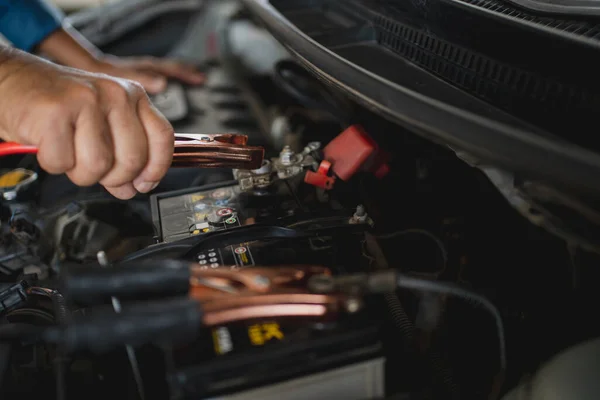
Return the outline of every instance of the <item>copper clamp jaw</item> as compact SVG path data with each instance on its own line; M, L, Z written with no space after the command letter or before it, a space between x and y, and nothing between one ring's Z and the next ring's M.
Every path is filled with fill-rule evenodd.
M234 134L198 134L176 133L174 137L174 152L172 162L173 167L227 168L246 170L254 170L261 168L265 150L261 147L246 146L248 137L244 135ZM13 143L0 143L0 155L31 154L37 154L38 150L35 146L30 146Z
M246 146L248 138L246 135L232 134L197 134L175 133L175 139L172 166L177 167L229 168L236 169L254 170L261 167L264 155L264 148L255 146Z
M362 304L359 297L349 296L343 293L312 293L308 288L308 283L312 276L327 276L331 274L327 268L315 266L271 267L252 267L240 270L233 270L229 268L203 269L198 266L192 268L190 296L201 303L204 313L204 324L208 326L220 325L238 321L279 317L301 317L313 319L326 320L340 313L360 311Z

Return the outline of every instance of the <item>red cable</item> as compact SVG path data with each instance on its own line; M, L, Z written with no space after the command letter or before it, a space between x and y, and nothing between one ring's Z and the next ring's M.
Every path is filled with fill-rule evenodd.
M22 145L17 143L8 142L4 143L0 143L0 157L13 155L32 154L37 154L38 150L35 146Z

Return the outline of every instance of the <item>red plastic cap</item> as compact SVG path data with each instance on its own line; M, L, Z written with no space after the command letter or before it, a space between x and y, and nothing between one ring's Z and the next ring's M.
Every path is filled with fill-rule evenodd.
M367 134L361 126L357 125L352 125L330 142L324 149L324 158L333 164L332 171L341 179L345 181L349 180L354 174L360 170L363 166L376 152L377 146L373 139Z
M389 159L389 154L381 150L377 144L360 125L352 125L344 131L327 145L324 150L324 158L332 163L332 171L342 180L347 181L360 170L368 171L374 174L379 179L383 178L390 170L387 162Z

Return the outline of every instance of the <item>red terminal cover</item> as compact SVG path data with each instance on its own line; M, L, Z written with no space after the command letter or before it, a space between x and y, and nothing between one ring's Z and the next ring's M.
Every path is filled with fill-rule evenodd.
M366 170L374 173L377 178L383 178L389 171L389 167L387 163L390 155L380 150L378 145L366 132L360 125L352 125L330 142L324 149L324 158L332 164L331 170L342 180L347 181L360 170Z
M325 160L323 160L319 166L317 172L315 172L308 170L305 175L304 181L309 184L318 187L328 190L332 189L335 182L335 176L329 176L329 171L331 168L331 163Z

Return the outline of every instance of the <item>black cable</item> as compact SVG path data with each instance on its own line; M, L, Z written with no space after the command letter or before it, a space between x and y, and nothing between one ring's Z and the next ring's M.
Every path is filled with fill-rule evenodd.
M66 375L67 373L66 368L68 360L66 359L64 350L60 344L57 348L57 354L54 361L55 366L56 388L56 396L57 400L66 400ZM50 292L50 297L52 300L53 308L57 325L64 326L68 323L68 308L65 300L61 293L54 290Z
M0 393L3 386L5 376L10 365L10 359L12 348L12 343L0 343Z
M180 252L184 252L190 249L194 245L191 243L184 243L184 244L177 242L165 242L148 247L130 254L118 261L120 263L148 258L152 256L160 255L164 252L176 251Z
M424 229L412 228L410 229L405 229L400 231L389 233L390 234L375 235L376 238L385 240L413 234L422 236L428 238L434 242L439 250L441 256L443 261L442 267L437 273L438 276L446 270L448 262L448 253L445 245L442 240L432 233Z
M416 334L416 330L414 325L403 306L398 295L394 292L384 293L384 298L394 324L401 334L404 339L404 346L407 348L412 348ZM446 364L446 360L435 350L429 349L428 354L430 365L435 378L445 386L451 399L460 399L460 388L456 383L452 371ZM409 234L421 234L435 242L441 252L443 263L441 270L438 275L445 271L448 259L446 247L440 239L428 231L421 229L408 229L381 235L375 237L381 239L389 239ZM363 252L363 256L375 261L378 259L370 256ZM377 244L378 253L382 251ZM379 258L385 257L382 252Z
M43 333L44 329L43 327L35 326L30 324L20 323L9 323L0 325L0 341L5 342L14 342L31 341L35 341L40 339Z
M481 306L492 315L495 321L499 346L499 356L500 372L497 378L502 379L507 368L506 346L504 324L500 313L496 306L485 297L464 288L448 283L417 278L404 275L398 275L397 284L399 288L409 289L446 295L452 295L476 304ZM499 384L496 382L494 391L499 390Z
M68 308L65 299L62 294L55 290L50 293L50 298L52 299L53 305L53 310L55 314L55 319L58 324L66 324L68 321Z
M33 308L19 308L8 313L7 318L12 325L21 322L30 318L35 318L41 320L49 325L56 323L54 317L51 313L44 310Z
M295 202L299 209L300 209L304 212L308 212L308 210L302 203L298 197L296 193L287 179L283 180L290 194L293 198Z

